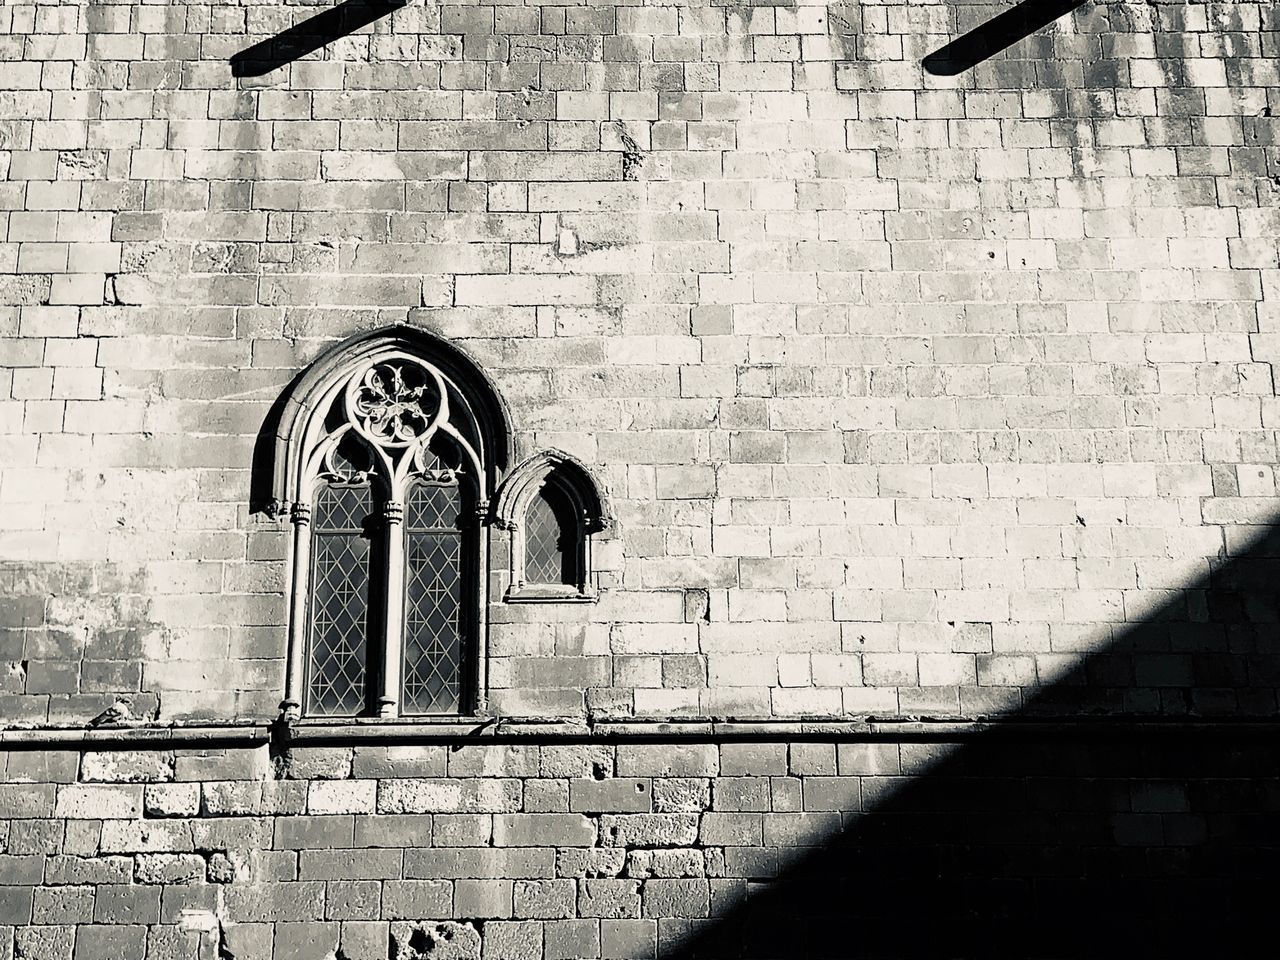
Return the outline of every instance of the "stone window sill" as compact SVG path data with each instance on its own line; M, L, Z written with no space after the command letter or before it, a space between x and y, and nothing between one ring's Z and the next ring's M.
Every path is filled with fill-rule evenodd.
M511 587L504 598L506 603L594 603L599 598L594 591L578 589L574 587L558 585L526 584L518 587Z

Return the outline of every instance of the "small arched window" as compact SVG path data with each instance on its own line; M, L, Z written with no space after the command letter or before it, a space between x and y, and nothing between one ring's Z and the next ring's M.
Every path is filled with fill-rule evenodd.
M486 379L453 348L412 328L396 328L349 341L320 359L293 389L281 416L274 483L294 522L289 663L284 708L288 716L337 717L466 714L483 708L484 577L489 493L505 456L506 421L499 400Z
M591 562L594 535L608 527L603 498L585 466L560 451L544 451L517 468L503 486L496 510L498 521L511 532L510 586L505 599L512 601L592 600L596 593Z

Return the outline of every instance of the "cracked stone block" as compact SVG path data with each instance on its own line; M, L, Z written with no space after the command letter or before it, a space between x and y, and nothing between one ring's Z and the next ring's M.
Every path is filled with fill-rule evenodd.
M621 872L624 864L626 851L618 848L566 848L557 851L556 866L556 876L570 878L600 877L617 877Z
M704 876L705 872L704 852L700 849L688 848L684 849L644 850L632 850L628 855L626 867L626 876L641 879L653 877L670 878L691 878Z

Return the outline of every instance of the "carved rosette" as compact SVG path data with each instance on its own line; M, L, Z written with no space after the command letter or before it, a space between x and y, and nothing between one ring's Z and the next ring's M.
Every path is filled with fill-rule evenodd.
M346 397L347 408L352 421L364 436L376 445L387 448L407 447L435 431L439 421L448 416L447 393L443 382L434 370L405 362L374 364L349 382Z
M379 476L392 500L403 500L409 478L448 474L448 480L454 479L454 470L440 470L427 452L434 436L444 433L459 450L468 466L463 472L483 477L481 459L462 433L451 424L450 392L444 377L431 364L398 352L362 365L343 378L333 398L327 432L317 446L309 474L314 478L347 483L366 483Z

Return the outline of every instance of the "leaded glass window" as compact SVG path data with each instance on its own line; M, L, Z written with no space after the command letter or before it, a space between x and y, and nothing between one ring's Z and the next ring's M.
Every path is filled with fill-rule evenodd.
M464 512L460 487L456 484L418 483L410 490L406 508L406 551L407 577L405 615L402 712L409 714L457 713L461 705L464 662L465 619L464 588L466 576L463 542Z
M366 696L368 641L371 631L370 576L372 500L369 484L326 484L317 496L313 522L311 605L311 640L308 662L308 713L329 716L354 716L364 711Z

